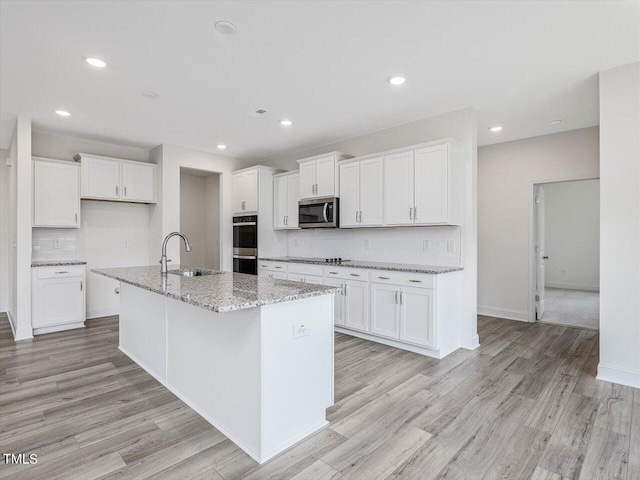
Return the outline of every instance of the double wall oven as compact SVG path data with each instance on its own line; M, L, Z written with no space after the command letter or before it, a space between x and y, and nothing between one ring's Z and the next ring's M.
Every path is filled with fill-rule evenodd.
M258 217L255 215L243 216L233 217L233 272L242 273L257 275L258 241Z

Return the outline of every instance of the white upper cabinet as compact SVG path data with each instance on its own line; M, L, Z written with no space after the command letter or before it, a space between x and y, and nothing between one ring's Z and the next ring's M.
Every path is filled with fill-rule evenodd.
M52 160L34 157L33 162L33 227L47 227L80 228L80 167L75 163L66 161Z
M134 202L138 202L151 203L155 202L155 188L156 184L155 171L156 166L152 164L136 163L123 163L121 164L122 186L122 200Z
M345 227L353 227L383 225L383 157L378 157L354 162L348 161L340 164L340 226Z
M275 175L273 179L274 197L274 229L294 229L298 228L298 211L299 189L299 172L288 173Z
M384 216L385 224L392 225L402 225L413 224L414 182L414 155L413 151L409 151L390 155L384 157Z
M337 196L339 191L338 161L344 159L352 157L339 152L331 152L331 153L298 161L300 168L300 197L304 199L322 197L330 197Z
M452 158L452 149L450 142L429 144L410 150L384 155L384 225L460 225L461 192L464 173L464 166L461 161Z
M74 158L81 163L81 198L85 199L104 200L134 203L156 203L157 178L156 174L157 168L156 164L118 159L81 153Z
M232 183L233 187L233 214L239 214L254 213L258 211L258 207L259 173L257 169L249 169L233 173L233 179Z

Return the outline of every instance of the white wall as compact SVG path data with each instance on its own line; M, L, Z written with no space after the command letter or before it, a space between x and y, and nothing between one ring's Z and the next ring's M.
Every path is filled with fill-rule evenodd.
M581 181L544 184L545 200L545 252L548 257L545 264L545 285L548 287L595 291L599 291L599 251L600 247L599 232L600 221L599 206L599 179Z
M601 262L600 325L600 362L598 370L598 378L619 383L640 387L640 62L600 72L601 192Z
M180 265L187 267L205 267L206 227L204 219L205 189L205 176L191 175L181 171L180 176L180 232L186 235L190 242L192 248L191 252L182 251L181 256ZM176 239L179 243L182 240Z
M10 168L5 164L9 156L9 151L4 149L0 149L0 312L6 312L8 302L9 268L9 222L10 182Z
M359 259L380 258L383 254L387 261L426 263L462 264L464 268L463 279L463 322L461 334L462 344L470 348L477 346L477 210L477 191L476 187L477 173L477 131L476 111L470 108L402 125L270 160L267 165L288 170L298 169L296 160L332 151L338 151L357 156L369 154L422 143L452 136L461 143L468 159L464 190L465 196L462 228L436 227L408 229L368 229L361 231L351 231L335 230L328 232L289 232L289 255L312 256L347 256ZM451 239L457 242L459 250L452 256L441 251L442 242ZM430 254L422 251L422 239L433 239L436 244ZM371 251L365 251L363 247L365 237L371 240ZM331 244L317 239L330 240ZM398 245L404 246L407 250L402 250Z
M220 268L220 175L213 174L205 177L205 202L206 208L204 209L206 246L205 251L205 267L217 270Z
M147 205L81 200L81 229L53 229L33 228L33 259L44 260L63 258L80 259L87 262L87 318L117 314L119 310L119 298L114 291L118 284L116 281L91 273L90 269L97 268L139 265L146 265L159 259L160 254L152 255L149 249L149 225L152 206ZM149 161L150 152L142 149L40 132L33 132L33 155L72 161L74 155L80 152L141 161ZM62 239L63 249L53 249L54 238Z
M599 136L597 127L582 129L482 147L478 149L478 311L482 314L527 321L533 317L529 303L530 277L534 272L530 264L529 254L533 246L529 244L532 228L533 184L574 178L599 177Z

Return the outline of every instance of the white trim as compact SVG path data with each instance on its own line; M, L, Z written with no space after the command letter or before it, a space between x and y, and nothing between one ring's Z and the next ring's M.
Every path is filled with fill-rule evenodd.
M443 358L456 348L451 349L444 354L443 355L440 349L436 349L418 346L375 335L371 335L365 332L348 329L337 325L333 329L337 332L356 337L408 351L439 359Z
M31 339L33 338L33 332L30 328L23 330L16 330L13 318L10 312L7 310L6 314L7 314L10 325L14 339L14 341L18 341L22 340Z
M43 327L33 329L33 334L36 335L51 333L55 332L69 330L71 329L84 328L85 326L84 320L80 322L76 322L65 324Z
M10 313L7 308L6 312L10 325L12 333L13 334L15 340L16 334L13 319L11 313Z
M596 378L600 380L632 387L636 388L640 388L640 372L638 371L629 370L598 363L598 372Z
M549 283L548 283L546 283L544 288L551 288L564 289L573 290L586 291L599 292L599 286L588 285L574 284Z
M460 337L460 344L461 348L464 348L470 350L474 350L478 348L479 348L480 344L479 339L479 334L478 336L477 334L470 337Z
M528 312L524 311L499 308L481 305L478 305L477 309L477 313L481 315L499 318L529 322L531 321Z
M91 319L103 317L119 315L119 307L111 307L109 308L101 308L87 311L86 315L86 319Z
M529 201L529 229L527 249L528 249L529 290L528 307L528 322L536 322L536 312L535 297L536 285L535 236L536 230L534 225L535 221L534 209L536 192L536 186L542 184L599 179L599 176L590 175L585 176L578 176L535 180L531 181L529 189L531 194Z

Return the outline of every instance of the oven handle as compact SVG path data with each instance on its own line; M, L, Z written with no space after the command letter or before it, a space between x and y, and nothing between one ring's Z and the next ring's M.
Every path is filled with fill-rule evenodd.
M323 212L323 214L324 222L327 223L329 222L328 219L327 215L329 203L327 202L328 203L324 203Z
M256 222L242 222L238 223L233 223L233 226L255 226L256 224Z
M253 256L237 255L233 255L233 258L236 259L257 259L257 256Z

